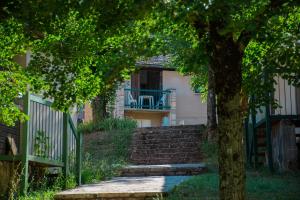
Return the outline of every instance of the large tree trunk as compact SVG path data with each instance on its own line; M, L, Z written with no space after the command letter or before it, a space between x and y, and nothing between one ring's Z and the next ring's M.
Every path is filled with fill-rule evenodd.
M104 119L108 116L107 109L106 111L107 103L108 103L105 97L106 96L97 96L92 102L92 110L93 120L94 122L98 122Z
M240 45L235 42L232 37L226 36L220 36L216 30L211 35L213 47L213 56L212 65L215 75L215 81L217 100L218 124L219 165L220 185L220 199L225 200L230 200L245 199L245 160L243 138L243 111L241 91L242 77L241 70L242 64L243 50L240 50Z
M211 141L215 139L216 137L217 122L216 119L216 102L215 87L215 83L213 70L210 66L209 68L208 75L208 87L207 106L207 137L208 141Z

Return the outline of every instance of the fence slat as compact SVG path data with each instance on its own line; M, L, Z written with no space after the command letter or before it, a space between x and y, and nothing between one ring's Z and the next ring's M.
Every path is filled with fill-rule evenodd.
M81 150L82 144L82 135L78 132L77 131L76 147L76 163L77 179L77 184L80 185L81 185L81 170L82 154Z
M22 171L21 178L21 193L25 195L27 193L28 183L28 173L29 155L29 150L28 146L29 138L29 120L28 120L23 123L22 141L22 152L21 167ZM23 110L25 114L29 116L30 114L30 94L31 93L27 92L24 97L24 101Z
M64 166L63 169L63 176L66 178L68 176L69 170L69 162L68 158L69 152L69 142L68 125L68 118L69 118L68 114L64 113L63 116L63 157L62 155L63 159ZM66 186L66 179L65 181L65 188Z

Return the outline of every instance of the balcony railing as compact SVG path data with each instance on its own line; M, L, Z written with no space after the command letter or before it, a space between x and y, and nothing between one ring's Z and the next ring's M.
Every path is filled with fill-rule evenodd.
M158 90L138 89L129 88L125 89L125 108L128 109L135 109L139 110L143 109L156 110L168 110L171 108L170 103L170 99L171 91L169 90Z

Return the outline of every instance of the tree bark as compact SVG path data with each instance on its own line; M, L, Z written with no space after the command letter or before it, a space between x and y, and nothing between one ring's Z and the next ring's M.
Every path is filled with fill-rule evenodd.
M106 100L105 96L97 96L92 102L92 110L93 120L94 122L98 122L106 118L107 118L108 114L106 109L108 101Z
M245 161L243 137L243 112L241 88L242 82L242 64L243 50L241 50L240 45L236 43L232 37L227 35L223 36L219 35L217 30L216 30L210 34L213 46L213 51L212 66L214 71L217 100L218 124L218 137L219 155L220 195L220 199L225 200L236 200L245 199Z
M209 68L208 75L208 87L207 106L207 140L210 141L214 140L216 137L217 122L216 117L216 102L215 87L215 83L213 70L210 66Z

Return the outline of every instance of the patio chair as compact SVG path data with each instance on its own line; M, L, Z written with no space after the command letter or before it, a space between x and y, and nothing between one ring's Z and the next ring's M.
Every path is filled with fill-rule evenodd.
M160 99L158 101L156 105L156 108L159 109L160 105L163 107L166 105L167 97L168 96L164 93Z
M132 104L134 108L137 108L137 100L135 100L132 96L130 92L128 94L128 102L131 108Z

